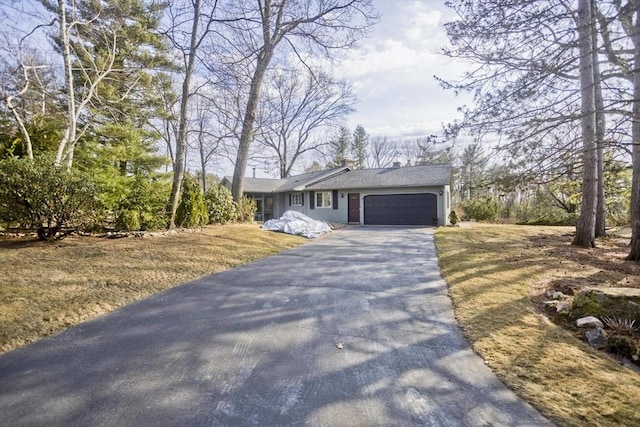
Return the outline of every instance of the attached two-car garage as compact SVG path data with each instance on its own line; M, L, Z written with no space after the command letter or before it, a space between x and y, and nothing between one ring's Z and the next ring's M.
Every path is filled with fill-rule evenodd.
M364 197L364 224L371 225L437 225L438 212L437 205L437 195L429 193L420 193L418 194L401 194L369 195Z

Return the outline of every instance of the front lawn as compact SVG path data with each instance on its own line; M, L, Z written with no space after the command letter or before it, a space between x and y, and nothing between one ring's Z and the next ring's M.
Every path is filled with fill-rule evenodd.
M591 348L571 331L553 323L538 303L544 290L559 284L594 284L595 280L638 285L639 266L623 260L626 250L608 240L600 241L596 251L571 247L570 227L492 226L441 228L435 234L442 274L448 285L458 321L474 349L509 387L559 425L574 426L623 426L640 425L640 373L622 366L616 360Z
M68 327L152 294L194 279L277 253L305 242L304 238L260 230L258 225L243 225L208 226L201 231L187 231L152 237L131 237L118 239L72 236L58 242L44 243L37 241L35 237L0 237L0 352L8 351L61 331Z

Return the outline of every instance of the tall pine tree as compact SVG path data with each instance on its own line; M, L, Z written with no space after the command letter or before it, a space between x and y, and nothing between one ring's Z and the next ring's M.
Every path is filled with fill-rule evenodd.
M349 129L343 126L341 126L338 130L337 134L329 141L329 147L331 159L327 165L327 167L331 168L343 166L348 160L347 156L351 143L351 138Z
M354 158L355 166L360 169L366 168L367 151L369 139L369 136L362 125L357 125L353 133L353 137L351 143L351 151Z
M158 80L163 78L163 73L177 68L168 58L168 48L158 29L164 11L161 5L140 0L115 0L108 2L81 1L76 3L81 17L85 20L94 19L91 26L83 26L78 29L76 43L84 43L92 56L79 56L77 60L82 70L92 70L88 62L99 63L111 55L113 59L113 70L96 88L96 96L85 118L86 131L79 144L76 157L78 167L90 171L103 190L102 199L109 208L119 211L123 202L138 184L140 179L155 181L158 177L156 171L166 160L155 153L159 135L151 128L150 123L164 114L163 106L152 89ZM79 73L74 77L79 88L92 78L91 74ZM113 33L113 39L107 40L103 35ZM86 50L74 49L80 53Z

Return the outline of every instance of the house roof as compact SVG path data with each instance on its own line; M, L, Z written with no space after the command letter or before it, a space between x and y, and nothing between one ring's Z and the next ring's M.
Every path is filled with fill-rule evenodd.
M426 165L377 169L365 169L353 170L346 173L331 177L306 187L306 189L311 190L352 189L377 188L406 187L419 187L448 185L450 182L451 168L452 164L435 164L431 165Z
M441 186L449 184L452 164L435 164L428 165L374 169L365 169L351 170L345 167L303 174L281 179L255 178L245 178L243 184L243 192L248 193L270 193L313 190L384 188ZM225 177L223 182L232 183L232 177Z
M269 193L276 192L277 190L282 184L281 180L277 179L261 178L244 178L243 185L243 191L246 193ZM232 177L224 177L229 183L229 185L232 181Z
M309 187L309 186L326 179L346 173L350 170L346 166L332 169L315 172L311 172L282 179L282 185L277 190L278 192L291 191L302 191Z
M243 185L243 192L248 193L269 193L293 191L303 191L307 186L332 176L348 171L349 169L345 167L341 167L333 169L311 172L281 179L257 178L244 178ZM223 183L225 181L230 184L232 181L232 177L225 177Z

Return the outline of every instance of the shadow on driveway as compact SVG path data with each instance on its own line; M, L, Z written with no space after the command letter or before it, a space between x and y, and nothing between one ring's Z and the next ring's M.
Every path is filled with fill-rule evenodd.
M468 346L456 324L444 282L440 278L431 228L358 227L345 229L289 251L177 287L70 329L59 335L0 357L0 425L182 425L391 425L476 426L497 425L542 426L551 424L504 386Z

